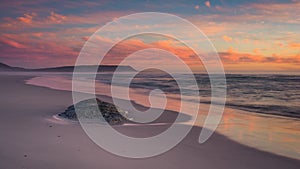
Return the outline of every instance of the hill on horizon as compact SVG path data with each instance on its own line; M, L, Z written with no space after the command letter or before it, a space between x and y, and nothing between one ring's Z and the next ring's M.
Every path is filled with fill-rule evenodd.
M76 66L67 66L53 67L45 68L29 69L18 67L13 67L6 64L0 62L0 71L10 71L34 72L73 72L75 67ZM93 69L94 71L97 66L98 68L98 72L112 72L116 70L118 67L119 71L135 72L136 70L130 66L116 65L99 65L101 66L93 65L81 65L75 68L81 72L92 72Z

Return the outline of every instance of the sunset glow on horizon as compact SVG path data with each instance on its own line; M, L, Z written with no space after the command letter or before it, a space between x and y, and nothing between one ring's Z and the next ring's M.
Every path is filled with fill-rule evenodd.
M0 62L15 66L30 68L51 67L55 66L74 65L77 57L84 44L92 34L102 26L123 16L140 12L161 12L173 14L188 20L199 28L210 40L215 47L223 63L226 72L248 73L259 72L300 72L300 0L251 1L232 1L228 2L221 0L186 1L181 0L173 1L142 1L131 0L127 2L107 1L51 1L39 0L35 2L23 2L14 0L1 3L0 28L1 32L0 41ZM136 39L128 41L122 50L130 48L159 47L175 51L184 61L192 63L192 54L181 46L163 39L154 42ZM140 24L133 27L123 27L113 31L122 31L139 29L148 30ZM113 53L112 58L117 57L117 53ZM169 25L175 29L177 25ZM193 32L188 36L193 38ZM161 25L152 25L156 28ZM107 41L112 39L101 39Z

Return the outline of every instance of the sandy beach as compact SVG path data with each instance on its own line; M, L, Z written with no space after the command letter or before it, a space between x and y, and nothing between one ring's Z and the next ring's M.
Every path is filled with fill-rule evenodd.
M92 142L84 132L78 122L73 122L65 120L61 120L53 118L54 115L65 110L67 106L72 104L72 92L49 89L44 87L39 87L25 84L25 80L31 78L30 76L6 75L0 75L1 83L1 106L0 131L1 135L0 142L0 168L6 169L29 168L33 169L62 168L70 168L74 169L85 168L103 168L108 169L125 168L152 168L185 168L189 169L200 168L207 168L211 169L222 168L242 169L247 168L262 168L267 169L282 168L295 169L300 167L300 161L257 150L232 141L225 137L216 133L204 145L197 142L198 135L201 128L195 127L181 143L171 150L159 156L143 159L131 159L119 157L105 151ZM158 130L162 130L166 126L154 125L125 126L116 126L119 131L130 134L137 135L143 133L148 134Z

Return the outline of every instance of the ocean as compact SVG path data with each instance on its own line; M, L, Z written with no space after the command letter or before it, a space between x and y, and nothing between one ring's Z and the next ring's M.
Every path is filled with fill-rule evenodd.
M255 113L270 114L289 117L300 118L300 75L275 75L267 74L263 75L227 74L226 77L227 94L226 99L226 106ZM169 75L165 74L146 73L137 75L132 81L130 85L130 88L141 94L149 94L149 91L156 89L160 89L161 90L174 99L178 99L187 97L186 101L192 102L196 103L197 99L193 99L193 97L197 97L195 94L197 89L200 97L200 102L206 104L211 104L210 100L211 92L211 86L208 74L196 74L194 75L197 81L198 87L192 86L190 76L178 75L181 81L185 82L183 87L180 91L175 79ZM64 85L72 80L72 74L67 73L65 74L45 74L42 76L35 79L35 80L47 82L57 87L64 88ZM111 85L111 80L112 74L108 73L101 73L96 76L96 81L99 86L104 84ZM121 87L126 85L121 83L123 80L119 78L118 83L113 84ZM131 75L125 73L118 77L125 79ZM103 90L99 90L97 94L103 94ZM215 105L219 103L211 103Z

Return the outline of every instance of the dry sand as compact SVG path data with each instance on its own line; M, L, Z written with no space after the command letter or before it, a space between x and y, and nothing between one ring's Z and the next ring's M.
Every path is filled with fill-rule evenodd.
M209 141L201 145L197 141L201 128L195 126L185 139L177 146L171 150L159 156L145 159L131 159L119 157L111 154L103 150L90 140L77 122L55 120L52 116L58 113L64 111L66 107L72 104L72 99L71 92L54 90L42 87L38 87L24 84L25 80L31 78L28 76L12 76L0 75L1 82L0 87L1 92L0 145L0 169L24 169L80 169L84 168L91 169L111 169L116 169L120 168L125 169L136 169L140 168L147 169L171 169L175 168L186 169L222 169L245 169L250 168L261 169L276 169L274 168L287 169L300 168L300 161L260 151L240 144L230 140L223 136L216 133L211 137ZM148 133L165 128L165 126L148 126L120 126L116 127L119 131L130 134Z

